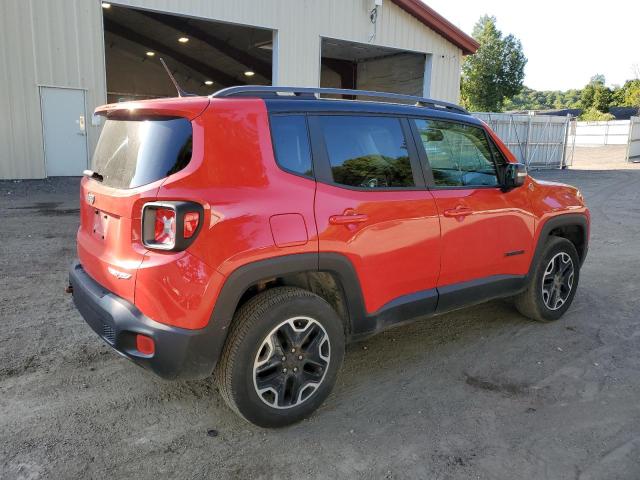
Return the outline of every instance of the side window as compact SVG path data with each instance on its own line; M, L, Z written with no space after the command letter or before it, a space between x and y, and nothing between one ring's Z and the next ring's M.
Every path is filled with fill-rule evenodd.
M436 186L497 186L498 182L496 169L485 133L482 128L447 121L418 119L415 123L418 130L430 165L432 170Z
M406 142L400 119L387 117L365 116L322 116L318 117L321 131L325 143L334 182L343 185L370 189L396 187L414 187L415 183Z
M490 139L489 142L490 148L493 155L493 157L497 165L504 165L508 163L508 162L501 150L499 149L492 139Z
M276 159L277 163L284 169L296 173L307 176L313 176L310 148L305 116L303 115L275 115L271 117L271 130Z

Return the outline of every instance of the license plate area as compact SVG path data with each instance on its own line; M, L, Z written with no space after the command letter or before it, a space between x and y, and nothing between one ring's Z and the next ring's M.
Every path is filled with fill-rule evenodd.
M94 211L93 220L92 235L97 238L101 240L105 240L107 238L109 230L115 228L118 218L105 212L95 209Z

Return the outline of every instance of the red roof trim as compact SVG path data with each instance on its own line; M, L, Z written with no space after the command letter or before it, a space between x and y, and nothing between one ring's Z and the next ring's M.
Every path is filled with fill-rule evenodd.
M425 25L441 35L446 39L457 46L462 49L464 55L472 54L476 52L479 47L478 42L447 20L434 10L419 0L391 0L398 6L416 18Z

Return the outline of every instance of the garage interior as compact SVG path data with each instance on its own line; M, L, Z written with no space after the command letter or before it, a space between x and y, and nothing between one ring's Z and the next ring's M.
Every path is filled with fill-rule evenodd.
M132 100L175 96L175 90L158 59L163 58L184 90L199 95L206 95L225 87L245 84L272 85L274 31L266 29L199 19L107 4L103 11L106 72L107 82L107 102L112 103ZM420 95L428 94L425 84L426 55L372 45L327 38L323 38L321 44L321 60L320 86L325 87L371 90Z
M176 95L175 89L159 61L160 56L164 59L178 82L185 91L200 95L207 95L227 86L251 84L272 85L272 60L273 30L192 18L107 4L103 4L103 13L107 91L108 103L163 97L172 97Z
M369 90L423 96L428 96L428 81L425 85L425 69L429 70L429 64L425 54L397 50L373 45L323 38L321 45L321 74L320 85L324 87Z

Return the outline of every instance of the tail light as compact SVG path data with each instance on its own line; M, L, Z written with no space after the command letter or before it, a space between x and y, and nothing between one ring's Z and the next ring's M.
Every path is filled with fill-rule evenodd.
M175 245L176 229L176 214L175 210L169 208L161 207L154 210L155 214L155 222L153 243L158 246L165 246L172 249Z
M201 227L204 212L202 206L196 203L177 201L163 201L144 204L142 215L142 239L145 246L151 249L179 251L184 250L193 242Z

